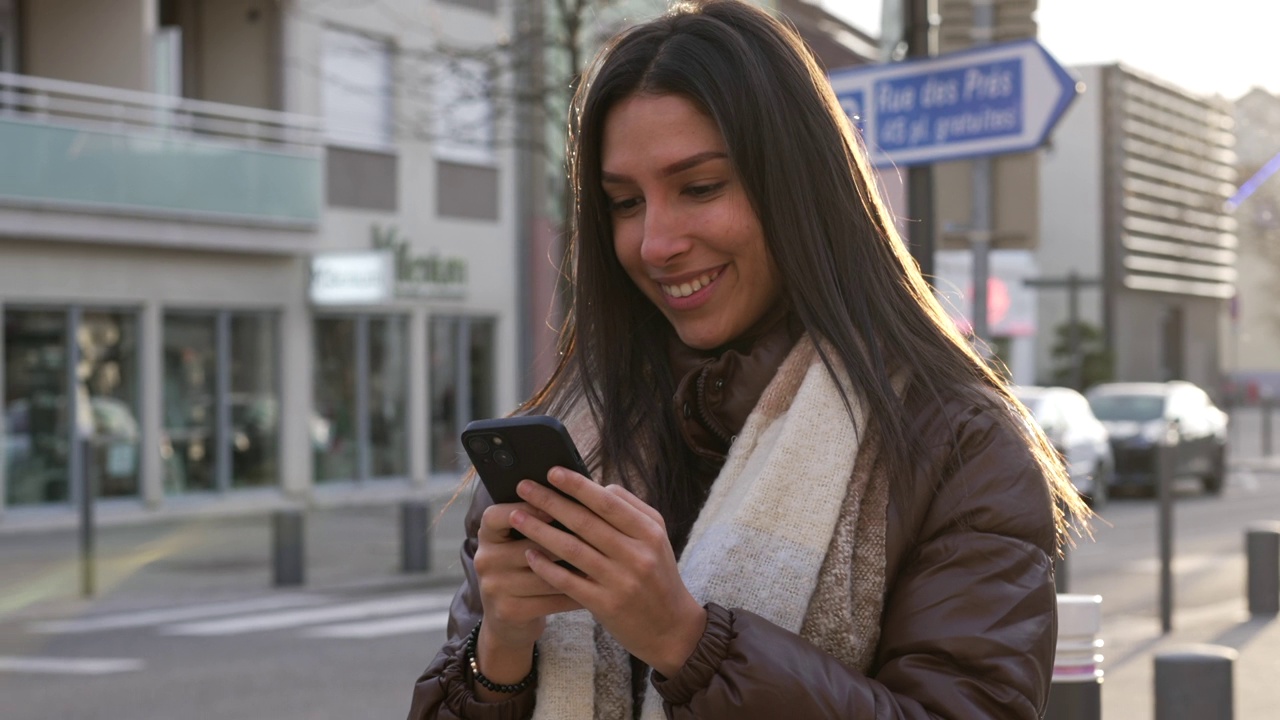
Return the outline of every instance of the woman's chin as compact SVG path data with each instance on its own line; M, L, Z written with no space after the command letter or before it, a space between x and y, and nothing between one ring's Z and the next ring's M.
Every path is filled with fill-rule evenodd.
M675 328L677 335L683 344L693 349L703 351L712 350L730 342L733 338L723 331L704 327L677 326Z

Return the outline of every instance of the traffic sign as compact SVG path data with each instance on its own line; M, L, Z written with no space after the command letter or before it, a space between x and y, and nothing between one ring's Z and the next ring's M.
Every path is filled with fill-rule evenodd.
M1031 150L1043 144L1049 133L1083 87L1034 40L1024 40L967 50L922 60L856 67L832 72L828 78L843 108L859 127L874 164L904 166Z

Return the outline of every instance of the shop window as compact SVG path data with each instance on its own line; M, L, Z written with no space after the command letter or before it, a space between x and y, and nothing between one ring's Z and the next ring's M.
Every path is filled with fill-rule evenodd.
M134 314L75 308L65 309L7 309L4 314L4 375L3 400L5 419L6 505L17 506L77 501L86 469L91 472L99 497L129 497L138 495L140 433L138 421L138 324Z
M472 420L493 417L495 412L495 322L489 318L435 317L430 320L428 339L430 363L430 440L432 472L454 472L465 468L465 458L458 440L462 428Z
M407 322L402 316L358 316L323 317L316 319L315 338L316 345L313 390L315 414L312 423L315 480L321 482L406 477L408 473L407 418L408 384Z
M277 364L279 355L275 317L263 315L232 315L230 319L229 377L230 383L229 405L231 480L232 487L257 487L274 485L279 477L279 401Z
M233 488L274 485L278 480L279 424L277 320L274 315L224 312L211 313L167 313L164 319L163 354L164 358L162 459L166 492L176 494L227 490Z

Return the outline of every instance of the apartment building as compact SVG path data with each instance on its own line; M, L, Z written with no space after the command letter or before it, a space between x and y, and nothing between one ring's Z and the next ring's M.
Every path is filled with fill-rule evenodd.
M70 513L90 476L104 503L153 511L286 497L416 491L433 476L457 477L457 433L467 420L508 411L517 403L517 240L515 150L500 141L503 119L484 84L494 82L462 44L497 46L511 29L519 5L491 0L381 0L373 4L306 0L0 0L0 409L0 527L16 518Z
M1239 235L1237 292L1231 303L1223 341L1224 366L1240 399L1256 399L1264 394L1280 399L1280 281L1280 188L1280 97L1261 88L1255 88L1234 102L1237 165L1240 188L1231 199Z

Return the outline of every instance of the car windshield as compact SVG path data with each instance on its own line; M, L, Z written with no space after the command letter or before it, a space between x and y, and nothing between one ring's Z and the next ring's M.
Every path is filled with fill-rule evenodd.
M1110 421L1147 421L1162 418L1164 408L1164 397L1157 395L1133 395L1105 394L1089 398L1090 405L1095 415L1099 420Z

